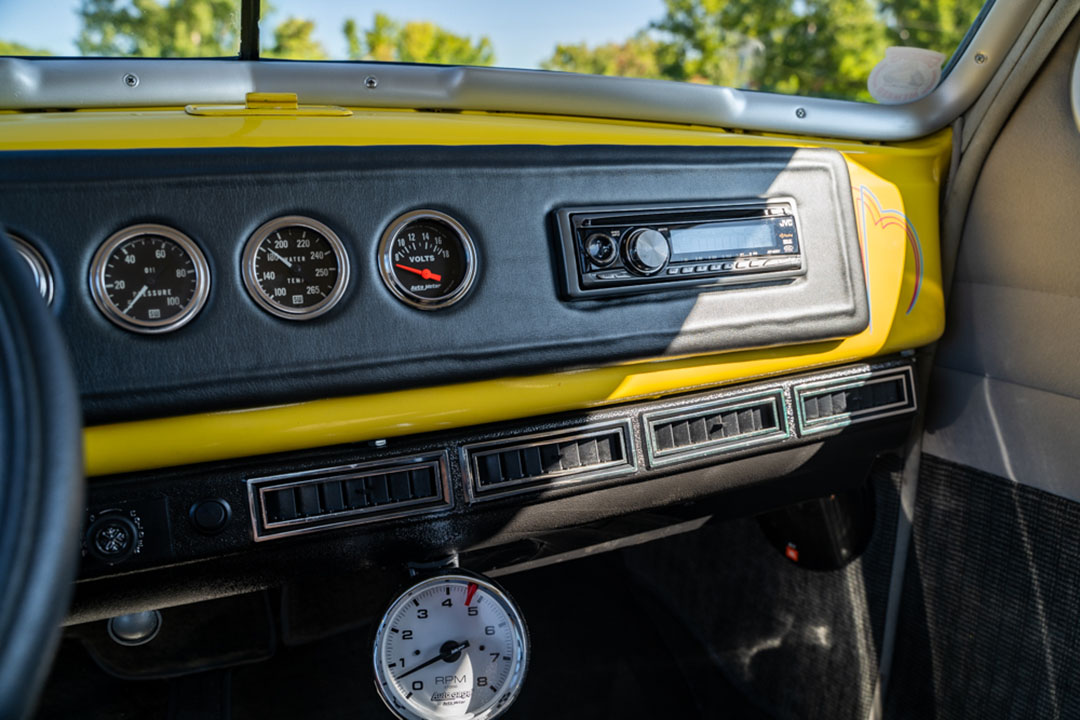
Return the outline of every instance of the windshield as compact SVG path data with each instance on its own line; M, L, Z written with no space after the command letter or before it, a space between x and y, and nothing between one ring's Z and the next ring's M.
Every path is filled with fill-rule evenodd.
M939 79L943 64L956 50L981 9L983 0L621 0L615 3L568 0L523 3L500 0L401 0L388 4L318 0L275 0L261 3L259 57L298 60L355 60L509 67L671 80L792 94L865 101L902 102L928 92ZM238 57L241 51L241 0L0 0L0 55L170 57ZM899 47L920 48L927 52L895 50Z

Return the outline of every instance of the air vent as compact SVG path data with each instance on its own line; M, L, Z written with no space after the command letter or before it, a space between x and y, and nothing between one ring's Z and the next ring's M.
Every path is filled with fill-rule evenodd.
M869 372L855 376L805 384L796 386L794 390L801 435L839 428L856 423L915 411L916 405L913 387L913 373L910 366Z
M706 403L696 404L670 411L644 415L649 463L653 467L700 457L730 452L752 446L786 439L789 435L782 390L777 389L766 392L744 395Z
M616 423L593 425L561 431L508 438L498 441L468 445L462 448L466 490L471 500L475 501L616 475L635 472L636 462L629 420Z
M314 470L301 473L255 478L247 480L255 541L436 511L450 507L452 502L449 490L446 456L441 453Z

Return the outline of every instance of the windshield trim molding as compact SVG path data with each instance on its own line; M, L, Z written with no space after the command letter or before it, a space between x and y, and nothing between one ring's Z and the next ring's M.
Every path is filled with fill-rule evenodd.
M1013 0L996 4L953 62L952 69L930 96L902 105L885 105L749 91L696 84L532 70L358 62L337 62L83 58L0 58L0 109L19 110L161 107L207 104L243 103L248 92L296 92L302 103L339 106L454 111L486 111L647 121L872 141L903 141L926 136L948 125L976 100L1030 20L1039 0Z

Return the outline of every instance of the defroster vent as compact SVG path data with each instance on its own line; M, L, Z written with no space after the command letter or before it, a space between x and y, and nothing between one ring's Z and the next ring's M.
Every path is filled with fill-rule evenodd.
M754 445L782 440L789 436L783 393L779 388L765 392L733 397L645 415L644 421L650 467L654 467L704 456L730 452Z
M636 465L632 434L628 420L615 423L596 425L467 445L462 448L462 465L466 473L466 489L473 501L615 475L635 472Z
M303 472L248 479L249 499L255 539L259 541L279 537L440 510L452 506L445 452L320 469Z

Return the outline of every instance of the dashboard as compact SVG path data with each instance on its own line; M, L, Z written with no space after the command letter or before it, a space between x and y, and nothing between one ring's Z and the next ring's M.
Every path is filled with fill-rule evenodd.
M89 492L81 572L71 623L334 574L344 562L358 571L458 555L474 569L497 574L578 546L658 530L703 514L744 514L860 484L876 454L901 442L918 403L912 351L942 332L935 198L949 138L885 147L642 127L633 142L597 143L598 124L583 123L573 144L542 144L531 120L476 115L445 120L472 127L471 143L441 143L442 118L428 119L432 144L188 148L19 147L0 154L0 217L19 244L69 341L83 404ZM512 144L482 142L485 126L527 126ZM389 112L368 123L395 123Z

